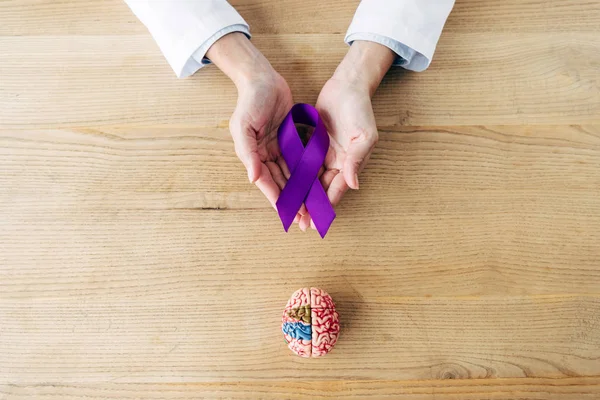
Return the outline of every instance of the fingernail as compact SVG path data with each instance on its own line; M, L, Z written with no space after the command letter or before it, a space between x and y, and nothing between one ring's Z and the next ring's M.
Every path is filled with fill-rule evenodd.
M252 179L251 171L248 171L248 178L250 183L254 183Z
M354 176L355 188L355 190L358 190L359 189L359 185L358 176L356 173Z

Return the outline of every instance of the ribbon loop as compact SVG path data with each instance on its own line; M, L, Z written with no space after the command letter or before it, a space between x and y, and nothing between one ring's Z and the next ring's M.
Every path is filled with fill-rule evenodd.
M286 232L289 228L303 203L304 203L321 237L324 238L336 215L324 189L318 178L319 171L324 162L329 146L329 137L325 127L316 109L310 105L301 103L293 106L279 128L278 133L278 139L280 148L291 174L290 178L282 191L276 204L277 210ZM300 123L313 126L315 129L305 148L295 127L294 123Z

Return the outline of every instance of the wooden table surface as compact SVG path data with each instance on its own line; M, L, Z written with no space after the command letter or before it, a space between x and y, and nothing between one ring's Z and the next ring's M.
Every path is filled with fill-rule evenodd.
M247 177L235 156L227 125L237 97L234 86L213 66L185 80L177 80L147 31L120 0L6 0L0 1L0 399L189 399L209 397L305 398L508 399L600 399L600 2L585 0L457 0L430 70L419 74L392 69L373 99L381 140L361 180L361 190L346 195L327 239L295 229L284 234L276 214ZM343 38L358 1L232 0L252 28L253 40L288 81L297 102L315 103L319 90L347 50ZM327 289L337 303L343 325L339 343L329 356L311 361L293 356L283 342L279 324L282 309L293 290L310 285Z

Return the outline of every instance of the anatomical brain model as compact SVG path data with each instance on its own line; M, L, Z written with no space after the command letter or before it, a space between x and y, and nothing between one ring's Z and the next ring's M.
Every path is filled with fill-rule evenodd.
M302 357L317 357L327 354L336 343L340 331L339 319L332 298L323 290L316 288L302 288L295 292L288 301L282 317L282 329L286 343L293 352Z

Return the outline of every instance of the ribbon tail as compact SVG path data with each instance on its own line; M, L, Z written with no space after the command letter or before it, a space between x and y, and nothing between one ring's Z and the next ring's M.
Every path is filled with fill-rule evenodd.
M292 224L297 214L297 211L294 212L290 211L294 209L294 205L289 204L286 200L288 199L280 195L279 199L277 201L276 206L279 217L283 225L285 232L287 232Z
M311 216L317 230L322 238L324 238L328 231L336 216L336 214L330 202L326 193L318 178L313 183L313 184L306 198L305 203L308 212Z

